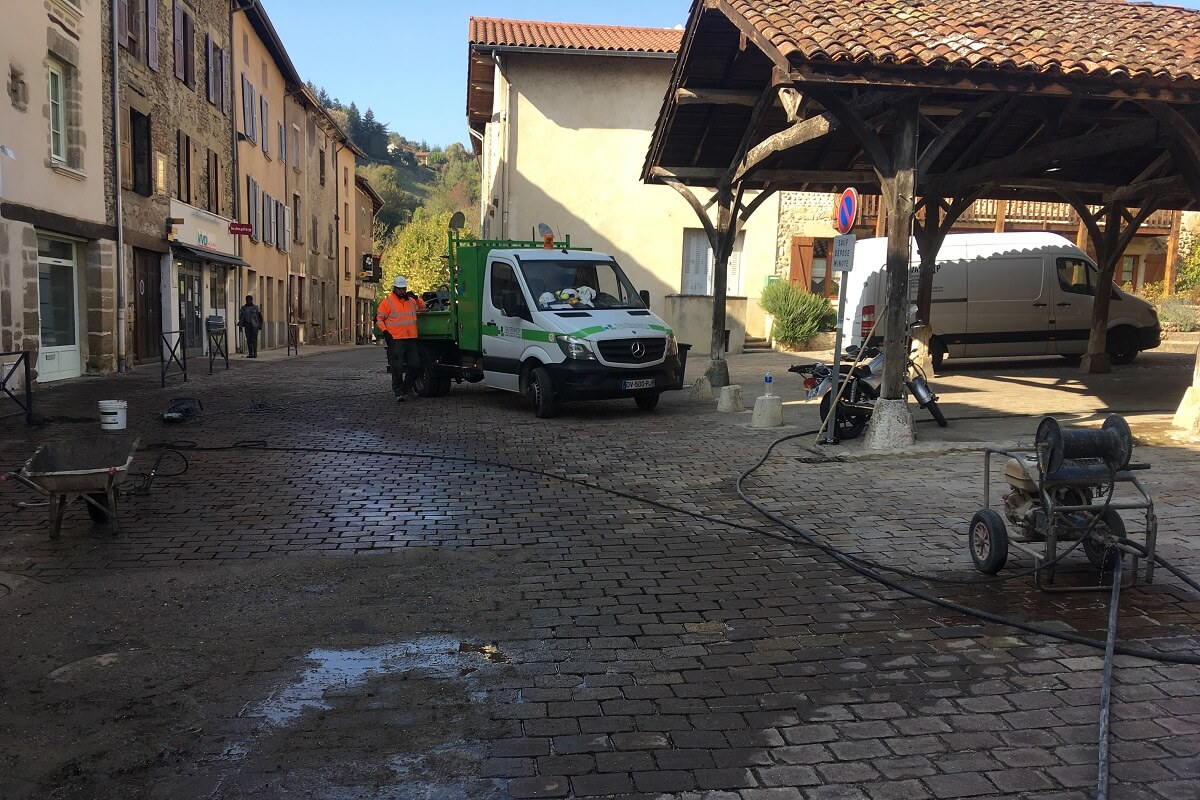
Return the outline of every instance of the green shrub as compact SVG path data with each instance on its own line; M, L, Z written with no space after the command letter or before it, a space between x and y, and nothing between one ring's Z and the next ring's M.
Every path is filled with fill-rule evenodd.
M1192 332L1200 330L1200 315L1196 306L1189 303L1186 298L1175 296L1163 298L1156 304L1157 312L1162 330L1172 332Z
M828 299L808 292L787 281L773 281L764 288L760 301L761 307L773 317L772 335L775 340L786 346L791 347L806 342L820 332L833 329L836 322L836 312Z
M1159 303L1166 295L1166 288L1165 281L1159 281L1144 284L1134 292L1129 284L1125 284L1121 287L1127 292L1140 297L1153 304Z

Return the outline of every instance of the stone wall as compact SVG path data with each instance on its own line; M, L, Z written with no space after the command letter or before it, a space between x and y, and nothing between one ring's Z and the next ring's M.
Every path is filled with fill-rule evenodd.
M780 206L777 236L775 275L786 277L790 270L791 239L796 236L805 236L815 238L831 238L838 234L832 225L832 211L836 196L831 194L796 192L783 192L780 196Z

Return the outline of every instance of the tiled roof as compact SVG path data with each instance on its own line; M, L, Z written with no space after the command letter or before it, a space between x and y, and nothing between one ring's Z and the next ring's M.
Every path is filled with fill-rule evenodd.
M675 29L627 27L472 17L470 21L470 45L475 46L495 46L658 53L677 53L683 32Z
M793 62L832 62L1017 71L1079 75L1167 79L1200 79L1200 11L1140 2L1102 2L1098 0L800 0L728 0L730 7L773 43L781 54Z

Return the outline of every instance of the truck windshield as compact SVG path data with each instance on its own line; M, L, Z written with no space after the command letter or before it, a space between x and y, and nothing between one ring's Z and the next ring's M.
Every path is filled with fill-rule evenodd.
M524 260L520 267L534 303L539 310L594 309L642 309L644 305L631 284L615 261L598 259L593 261L573 260Z

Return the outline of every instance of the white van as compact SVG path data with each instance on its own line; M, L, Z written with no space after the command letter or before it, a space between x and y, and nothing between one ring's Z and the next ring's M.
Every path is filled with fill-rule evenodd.
M1098 271L1093 261L1069 240L1057 234L1042 232L1016 232L992 234L948 234L937 258L933 283L931 314L931 354L936 369L945 357L991 357L1059 355L1076 361L1087 350ZM886 238L872 238L857 242L852 271L845 277L850 340L858 345L871 330L886 298ZM1160 325L1152 305L1113 286L1110 304L1107 349L1113 364L1133 362L1139 352L1160 345ZM915 304L919 257L915 241L911 241L909 301ZM882 341L883 320L870 343Z

